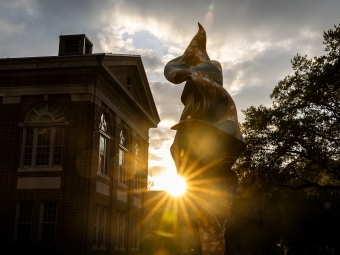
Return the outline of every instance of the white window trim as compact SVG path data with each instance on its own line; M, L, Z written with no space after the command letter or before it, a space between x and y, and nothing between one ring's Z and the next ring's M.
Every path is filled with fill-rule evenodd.
M140 170L140 168L138 169L136 169L136 163L137 161L139 166L140 166L142 162L142 161L139 157L135 156L134 163L134 182L133 184L134 188L134 192L137 193L141 193L142 187L141 183L142 177ZM136 189L136 185L137 183L137 187Z
M97 176L99 176L103 178L103 179L110 180L110 177L106 175L99 172L97 172Z
M110 132L110 120L106 113L102 113L101 115L99 127L99 143L98 158L98 162L97 175L102 177L105 179L110 180L110 150L112 138L109 134ZM104 156L103 154L104 164L103 162L104 171L102 171L100 157L101 159L101 149L100 151L101 144L101 140L102 136L104 140ZM102 121L106 124L104 129L101 128L103 122Z
M69 125L69 121L65 121L65 116L61 108L57 105L52 102L48 102L46 101L31 108L26 115L24 123L18 123L18 126L24 128L23 131L20 162L20 167L18 168L18 172L24 172L53 171L62 171L62 162L58 165L53 165L54 154L55 136L55 132L57 127L62 128L62 138L61 148L63 152L64 146L64 126ZM45 128L43 127L51 128L51 132L49 150L49 159L48 165L36 165L37 145L38 136L37 135L39 128ZM34 130L33 138L31 164L30 166L25 166L24 162L27 132L28 127ZM50 117L51 121L41 121L40 118L46 115ZM31 114L35 114L38 118L34 120L30 119ZM56 118L58 112L62 114L58 117L62 117L59 122ZM45 108L45 111L41 112L36 111L37 107L40 107L40 110ZM52 112L49 106L54 105L55 107ZM41 108L42 104L45 107Z
M122 170L118 169L118 184L123 187L125 188L129 187L127 185L127 166L126 155L128 152L128 151L125 147L120 144L119 147L119 153L118 158L119 156L118 162L120 162L120 152L121 150L123 153L123 178L120 177L121 171ZM119 169L121 167L120 163L118 165ZM122 182L121 180L122 178Z
M55 135L56 127L64 126L62 125L51 125L48 123L49 125L39 125L39 123L38 123L34 125L25 125L23 134L21 150L20 167L18 168L18 172L26 172L49 171L62 171L62 161L60 165L53 165L53 158L54 154L53 151L55 140ZM49 165L36 165L37 146L38 140L38 130L42 127L50 127L51 129L51 133L50 137L51 137L49 148ZM31 166L25 166L24 163L26 143L27 128L33 128L34 132L33 139L32 151ZM62 130L62 149L63 151L64 143L64 127Z
M38 237L38 241L42 241L42 237L43 223L44 223L43 220L45 204L48 203L55 203L56 205L56 216L54 224L55 224L55 229L54 238L56 239L57 224L58 212L58 204L55 202L41 202L40 207L40 211L39 226ZM53 243L55 243L56 240L55 239Z
M105 168L106 160L108 161L107 168L107 174L101 172L100 169L100 160L98 160L98 162L97 175L102 177L105 179L110 180L110 154L111 136L110 136L103 131L101 130L99 130L100 136L103 136L105 140L105 149L104 154L105 152L104 162L104 166ZM99 140L99 149L98 156L100 159L101 154L100 153L100 137Z

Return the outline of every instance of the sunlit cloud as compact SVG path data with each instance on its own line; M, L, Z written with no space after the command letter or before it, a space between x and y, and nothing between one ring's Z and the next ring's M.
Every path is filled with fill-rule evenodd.
M290 61L296 53L310 57L323 54L322 32L339 23L340 2L327 0L322 2L314 1L302 6L298 1L290 1L288 5L278 1L254 1L250 0L240 1L233 0L227 1L209 0L205 1L187 0L175 5L170 1L104 0L99 3L89 0L83 0L81 6L75 1L12 0L14 1L1 1L0 6L1 58L12 57L43 56L57 55L58 49L58 38L60 34L76 34L85 33L94 43L94 53L134 54L141 55L152 92L161 120L158 128L150 131L150 147L149 167L160 173L166 171L176 172L167 167L172 160L169 149L175 133L169 129L179 120L183 106L180 100L183 84L173 85L166 81L163 74L164 65L170 60L181 55L197 30L197 22L201 23L207 30L207 48L210 58L222 63L224 86L233 97L239 112L239 119L242 123L243 116L240 110L250 106L269 105L271 101L269 95L277 82L292 72Z

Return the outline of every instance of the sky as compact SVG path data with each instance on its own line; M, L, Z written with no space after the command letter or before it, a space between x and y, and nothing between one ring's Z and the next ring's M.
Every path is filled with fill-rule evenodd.
M161 120L157 128L150 130L149 169L155 183L154 189L163 189L169 176L176 172L169 149L175 133L169 128L178 122L183 106L180 100L183 84L175 85L168 82L163 75L164 66L170 60L181 55L198 29L197 22L201 23L207 32L207 51L211 59L219 61L222 65L224 86L233 97L238 110L239 122L245 121L241 111L251 106L271 105L270 93L280 80L292 73L290 61L297 53L311 57L324 55L323 32L340 24L340 0L180 0L21 0L1 0L0 5L0 58L14 57L53 56L58 54L59 34L86 34L94 44L93 53L133 54L141 56Z

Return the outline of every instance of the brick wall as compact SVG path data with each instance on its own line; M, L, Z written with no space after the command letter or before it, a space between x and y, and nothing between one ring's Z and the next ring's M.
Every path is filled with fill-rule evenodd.
M38 234L40 209L41 202L56 202L58 206L56 238L55 245L66 254L117 254L114 248L116 237L116 213L118 208L127 212L126 253L131 252L132 242L132 220L134 213L143 217L143 209L135 206L132 201L134 197L141 199L143 205L146 188L148 141L139 135L121 119L126 118L133 122L135 121L142 131L144 137L148 137L148 131L147 124L137 114L130 105L122 106L124 100L117 101L117 107L123 111L126 116L119 116L103 103L99 106L98 102L86 101L72 101L71 93L63 94L52 93L44 97L37 88L37 95L22 95L19 103L5 104L0 96L0 253L5 250L9 255L13 245L16 205L20 201L33 201L33 214L31 239L36 242ZM62 171L34 171L29 172L19 171L24 127L22 125L29 110L46 99L60 107L63 111L67 123L64 127L64 135L62 159ZM95 87L99 82L95 68L83 68L27 71L8 71L4 74L0 72L0 87L14 88L32 86L50 87L53 92L59 85L90 84ZM97 174L99 150L99 126L101 114L105 112L109 115L112 131L112 139L110 143L110 169L109 180ZM96 214L96 204L100 204L108 207L108 214L106 238L107 244L107 251L101 251L93 250L94 225ZM128 165L128 190L118 185L118 161L119 135L122 128L127 131L128 149L127 155ZM17 190L17 180L21 177L61 177L61 184L60 189L35 189ZM136 140L140 141L144 176L143 192L139 193L134 192L133 174L134 146ZM96 192L97 181L109 186L110 196ZM128 193L128 203L117 200L117 188ZM115 103L114 97L110 99ZM134 250L134 254L140 254Z

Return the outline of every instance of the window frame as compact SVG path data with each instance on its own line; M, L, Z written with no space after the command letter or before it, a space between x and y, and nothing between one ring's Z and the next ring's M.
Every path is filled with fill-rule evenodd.
M112 138L110 134L111 134L110 120L109 116L105 113L104 112L101 116L101 120L99 126L99 140L98 161L98 165L97 174L103 177L105 177L109 179L110 173L110 148ZM103 142L103 150L101 150L102 140ZM102 158L104 162L102 163ZM102 169L102 165L103 167L105 169Z
M137 140L134 147L135 151L134 156L135 154L134 161L134 180L133 187L134 185L134 190L136 193L140 193L142 189L142 176L140 167L142 163L142 161L140 157L140 144Z
M94 224L94 228L93 249L96 250L106 250L107 248L106 236L107 232L107 228L108 210L108 206L97 204L96 205L96 211Z
M136 158L135 157L134 172L134 191L138 193L142 192L141 191L141 178L140 167L141 163L140 159Z
M30 241L32 237L32 228L33 210L33 202L27 201L28 202L22 201L24 202L17 202L16 209L15 226L14 237L14 241L25 242ZM23 212L22 208L24 204L29 205L31 206L30 211L30 221L24 222L20 222L20 218L25 215L20 214ZM19 226L21 225L30 225L29 228L29 233L27 237L26 236L27 240L20 240L21 238L19 237L20 233Z
M118 157L118 183L119 185L124 187L127 188L127 164L126 155L128 152L127 145L126 132L123 128L120 132L119 142Z
M19 126L23 127L23 131L20 161L20 166L17 172L51 171L62 171L64 140L65 126L69 124L69 122L65 120L65 116L61 108L56 104L49 102L45 102L36 105L30 109L26 115L24 123L19 123ZM43 155L43 153L39 154L38 149L40 148L48 148L48 157L47 164L38 164L38 155ZM48 144L39 145L39 141L43 142L43 134L39 134L39 131L43 131L45 129L50 131ZM31 137L31 141L28 135L28 130L32 130ZM31 153L26 152L28 148L31 148ZM57 152L56 148L60 148L61 149ZM51 113L50 109L55 109ZM53 161L57 159L57 164ZM29 161L29 165L24 161ZM30 154L29 158L25 157ZM47 116L49 119L45 120ZM27 144L28 141L31 144ZM61 139L56 139L58 137Z
M45 201L47 202L41 202L40 209L39 231L38 236L38 241L40 241L44 243L54 244L56 241L57 226L58 212L58 204L59 203L51 201L53 202ZM44 224L54 225L54 231L53 238L53 242L47 242L43 240L44 238ZM47 221L49 222L44 221L45 212L46 206L47 204L51 204L55 205L55 212L54 221ZM48 216L47 214L46 216Z
M121 210L117 209L116 214L116 237L115 250L118 250L125 251L126 240L125 239L127 225L126 222L126 211Z

